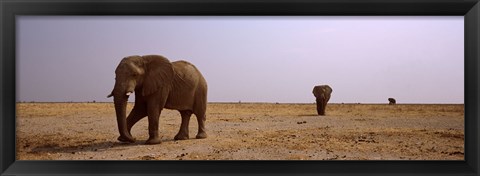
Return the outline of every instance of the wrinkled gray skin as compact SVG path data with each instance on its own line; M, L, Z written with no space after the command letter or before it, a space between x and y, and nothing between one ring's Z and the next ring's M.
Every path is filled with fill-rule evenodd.
M159 135L159 117L163 108L179 110L182 118L180 129L174 138L176 140L184 140L189 138L189 133L188 128L191 115L195 113L198 123L198 132L196 136L197 139L206 138L207 136L205 129L207 97L207 84L205 79L195 66L188 62L184 61L171 62L163 56L155 55L148 55L144 56L132 56L126 57L120 62L115 71L116 76L113 91L108 97L113 96L117 120L118 129L120 134L118 141L134 143L135 141L130 132L134 124L148 115L148 124L149 138L145 144L157 144L161 142ZM130 114L126 118L126 107L128 98L131 93L135 93L135 104Z
M396 104L396 100L393 98L388 98L389 104L390 105L395 105Z
M317 110L318 115L325 115L325 112L326 106L331 96L332 90L332 89L330 86L326 85L318 85L320 86L315 86L313 90L313 93L316 98Z

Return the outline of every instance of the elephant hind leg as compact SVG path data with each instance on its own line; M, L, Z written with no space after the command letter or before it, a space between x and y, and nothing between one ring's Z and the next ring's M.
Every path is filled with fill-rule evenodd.
M189 124L190 118L192 114L192 111L186 110L182 110L184 111L180 111L181 116L182 120L181 125L179 131L175 137L173 138L176 140L184 140L189 139L189 132L188 127L189 129Z
M205 112L195 113L197 119L198 125L198 132L196 136L197 139L202 139L207 138L207 136L205 126L206 116Z

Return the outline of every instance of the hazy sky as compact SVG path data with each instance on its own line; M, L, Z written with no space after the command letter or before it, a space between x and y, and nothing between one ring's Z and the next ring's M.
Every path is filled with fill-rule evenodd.
M315 99L311 91L315 85L328 84L333 88L331 103L388 103L387 98L394 97L398 103L464 103L464 27L463 16L444 17L261 17L89 17L19 16L17 20L17 101L113 101L106 97L113 88L115 75L114 70L124 56L155 54L163 55L173 61L181 59L189 61L197 66L208 82L208 102L252 102L313 103ZM132 95L128 101L134 100Z

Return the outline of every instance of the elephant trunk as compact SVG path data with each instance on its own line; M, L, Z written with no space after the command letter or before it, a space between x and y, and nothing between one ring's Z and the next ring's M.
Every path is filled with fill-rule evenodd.
M316 101L317 107L317 111L318 115L323 115L321 116L325 115L325 108L326 104L325 104L323 99L319 98L317 98Z
M127 104L128 96L122 93L118 93L114 90L114 103L116 114L118 130L119 130L120 136L117 140L124 142L135 142L135 141L128 130L127 131L126 112L126 108Z

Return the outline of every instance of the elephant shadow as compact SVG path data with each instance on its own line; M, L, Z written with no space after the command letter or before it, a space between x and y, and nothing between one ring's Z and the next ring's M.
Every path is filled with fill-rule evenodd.
M116 141L107 141L97 142L86 144L77 145L61 146L57 143L53 143L45 144L32 148L32 150L28 153L69 153L74 154L80 152L100 152L108 150L117 149L125 147L127 147L145 145L145 140L138 140L134 143L124 143ZM165 139L161 141L164 142L174 141L173 139Z
M297 115L298 117L307 116L320 116L317 114L301 114Z

